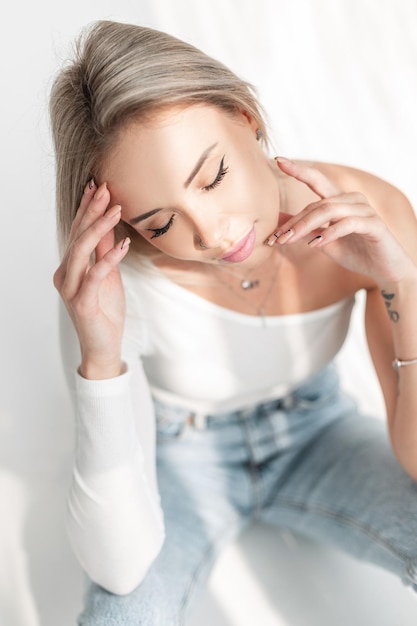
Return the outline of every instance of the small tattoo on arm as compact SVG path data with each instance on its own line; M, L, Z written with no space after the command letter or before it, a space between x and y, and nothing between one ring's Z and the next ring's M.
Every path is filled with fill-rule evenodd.
M389 316L392 322L396 323L400 318L398 311L393 310L392 307L392 301L395 297L395 293L387 293L384 289L383 291L382 289L381 294L384 300L388 313Z

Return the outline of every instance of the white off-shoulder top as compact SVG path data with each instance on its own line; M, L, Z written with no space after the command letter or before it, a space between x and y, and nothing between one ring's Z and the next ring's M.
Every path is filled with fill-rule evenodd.
M295 315L262 318L236 313L211 303L172 282L148 260L138 266L123 262L122 274L126 292L127 314L123 348L126 372L110 380L86 380L77 373L80 357L78 341L65 310L61 308L62 355L76 415L76 431L73 476L68 498L68 532L75 554L91 579L113 593L124 594L134 589L142 580L161 548L164 538L164 523L156 477L153 397L201 413L223 412L281 396L332 360L342 345L348 329L353 297L318 310Z
M238 313L212 303L173 282L149 261L145 260L141 262L139 278L137 266L124 266L123 273L129 304L129 313L126 330L130 354L140 353L152 393L159 400L208 414L232 410L285 395L295 386L319 370L332 360L342 346L347 333L354 299L349 298L318 310L292 315L263 317Z

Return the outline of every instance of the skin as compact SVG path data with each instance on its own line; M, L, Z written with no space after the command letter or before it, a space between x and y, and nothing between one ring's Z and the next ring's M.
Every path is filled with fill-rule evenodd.
M87 185L71 233L68 248L54 279L77 330L82 352L81 374L88 378L103 379L119 375L123 367L120 354L125 312L123 288L117 266L129 250L129 240L114 245L114 228L121 219L129 223L160 252L153 261L164 273L201 297L231 309L254 316L257 305L265 299L275 271L277 277L264 309L272 316L316 310L366 289L367 297L365 324L368 344L385 399L392 447L403 467L417 480L417 393L417 366L402 367L399 377L390 364L395 356L405 359L417 358L417 334L414 317L417 306L417 222L407 198L388 183L358 170L329 164L315 164L269 159L256 138L257 123L245 112L232 116L212 107L196 105L169 109L142 125L132 122L121 134L117 143L108 154L97 183ZM251 256L239 263L230 263L220 258L254 227L256 238ZM243 275L259 278L261 286L242 295L234 286ZM189 184L184 185L202 155L210 148L202 166ZM161 210L136 223L136 218L157 208ZM96 262L91 266L90 257L95 250Z

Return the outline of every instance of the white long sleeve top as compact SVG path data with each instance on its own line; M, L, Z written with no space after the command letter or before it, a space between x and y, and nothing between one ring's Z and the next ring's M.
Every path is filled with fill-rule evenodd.
M209 302L174 283L148 261L144 260L138 265L125 261L121 269L127 298L127 313L123 349L126 372L117 378L97 381L84 379L77 373L80 357L77 338L64 309L61 318L61 342L63 359L76 414L76 445L72 483L68 498L68 532L72 546L82 566L91 579L113 593L126 594L139 584L159 552L164 540L164 528L156 477L153 397L197 413L212 414L236 409L282 396L332 360L342 345L347 333L354 299L346 299L319 310L300 314L262 318L236 313Z

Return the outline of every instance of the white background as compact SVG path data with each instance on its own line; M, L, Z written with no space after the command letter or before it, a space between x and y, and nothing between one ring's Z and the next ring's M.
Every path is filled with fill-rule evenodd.
M74 624L81 597L82 577L68 547L63 526L64 505L73 445L73 425L60 366L57 332L57 298L50 279L57 262L55 238L53 157L47 119L47 99L53 76L70 51L69 45L84 24L97 19L118 19L156 27L182 37L215 56L256 85L268 114L277 154L341 162L374 172L402 188L417 207L416 165L417 127L417 4L412 0L206 0L74 0L66 3L26 0L3 7L0 29L1 218L0 431L0 623L5 626L67 626ZM216 569L196 625L245 626L255 622L267 626L348 625L410 626L416 622L417 602L393 577L367 566L360 566L329 550L259 528L246 535L238 545L231 546ZM358 394L364 408L377 415L382 413L381 400L371 376L357 318L345 352L344 378L346 386Z

